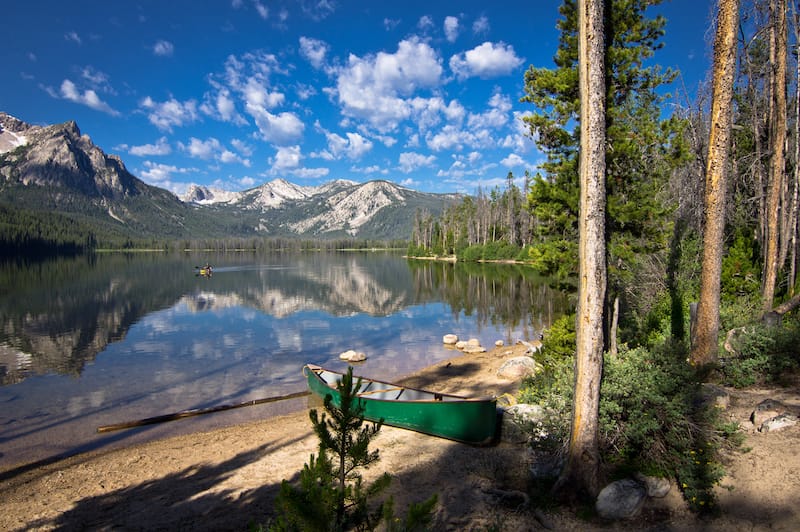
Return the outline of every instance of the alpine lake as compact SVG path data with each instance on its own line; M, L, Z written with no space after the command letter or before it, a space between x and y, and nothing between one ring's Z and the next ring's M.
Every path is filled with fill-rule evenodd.
M453 333L462 339L477 338L488 350L500 339L507 344L534 339L570 306L569 298L522 265L460 263L408 260L400 252L378 251L342 252L305 252L283 253L106 253L67 259L0 265L0 471L11 472L85 451L114 448L178 434L191 433L274 416L307 407L309 398L273 402L118 431L98 433L98 427L194 409L209 409L305 391L302 368L307 362L342 371L348 366L338 356L346 350L364 351L368 359L355 365L355 374L391 381L460 353L442 343L443 334ZM206 263L213 265L211 276L200 273Z

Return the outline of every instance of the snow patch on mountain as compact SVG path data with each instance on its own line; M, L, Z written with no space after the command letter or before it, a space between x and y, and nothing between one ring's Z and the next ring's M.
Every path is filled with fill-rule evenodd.
M29 141L28 137L25 133L31 127L13 116L0 112L0 154L8 152L13 150L20 146L26 145Z

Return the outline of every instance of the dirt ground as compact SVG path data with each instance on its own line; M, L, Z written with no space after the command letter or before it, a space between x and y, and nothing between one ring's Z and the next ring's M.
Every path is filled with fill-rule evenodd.
M175 437L119 450L89 453L32 468L20 467L0 473L0 530L246 530L249 524L267 522L282 479L293 480L317 445L305 408L298 413L209 432ZM741 424L749 451L731 456L727 475L718 490L722 516L712 520L697 520L687 509L675 487L665 499L649 501L641 515L631 522L615 523L579 519L571 512L537 508L527 500L528 472L534 458L525 445L502 443L487 447L474 447L385 426L374 442L382 458L367 474L391 473L396 508L402 512L408 504L438 493L434 530L539 530L547 527L557 530L641 530L668 531L701 530L800 530L800 457L796 450L800 435L800 426L762 435L747 421L755 404L768 397L786 402L796 413L800 408L800 388L788 389L733 391L728 415ZM496 370L502 362L525 351L521 346L497 348L482 354L457 356L407 378L408 384L444 392L474 395L513 393L519 383L496 378Z

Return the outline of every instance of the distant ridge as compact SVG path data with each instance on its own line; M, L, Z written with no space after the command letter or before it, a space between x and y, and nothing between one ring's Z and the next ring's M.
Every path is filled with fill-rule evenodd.
M315 187L296 185L284 179L277 179L241 192L226 191L212 187L194 186L181 198L166 190L146 184L128 171L121 158L107 154L93 143L90 137L82 133L74 121L48 126L34 126L0 111L0 205L9 212L20 211L62 216L75 220L102 237L140 239L288 237L307 238L347 238L405 240L410 239L416 211L424 211L437 216L448 204L459 199L459 195L421 193L382 179L361 184L341 178Z

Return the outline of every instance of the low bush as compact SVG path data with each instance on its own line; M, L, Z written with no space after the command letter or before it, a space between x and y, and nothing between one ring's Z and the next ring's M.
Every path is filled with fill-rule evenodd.
M800 368L800 355L796 347L800 341L800 325L796 321L792 321L781 327L770 327L760 324L741 327L734 331L727 347L733 351L729 352L724 349L720 351L720 370L722 383L734 387L741 388L753 385L779 381L785 376L792 373Z
M611 476L624 475L636 470L654 476L674 478L682 488L685 498L693 509L703 512L714 510L713 486L719 482L724 472L717 457L722 446L735 444L730 435L736 432L720 423L716 409L701 400L700 384L693 370L686 362L686 352L679 346L665 344L659 349L628 349L624 344L616 357L605 356L600 401L600 449L603 463L611 467ZM518 400L542 405L549 413L547 426L537 427L549 437L534 439L534 445L549 452L563 448L569 436L574 382L573 355L547 353L550 345L546 338L542 356L546 371L524 382ZM559 333L558 339L566 335Z

